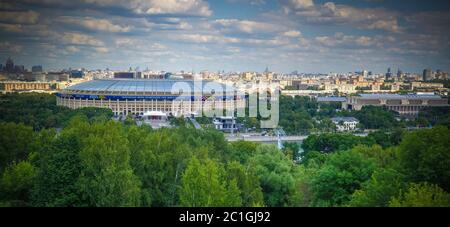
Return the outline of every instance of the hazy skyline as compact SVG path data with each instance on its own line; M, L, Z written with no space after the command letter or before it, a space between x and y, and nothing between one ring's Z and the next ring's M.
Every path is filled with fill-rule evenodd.
M45 69L79 68L98 69L124 69L135 67L172 71L187 70L263 71L267 67L274 71L287 73L296 70L300 72L346 72L364 69L384 73L388 67L410 72L421 72L424 68L441 69L450 72L450 5L447 1L435 0L431 1L407 0L390 1L386 0L336 1L302 0L227 0L221 1L191 0L81 0L69 1L47 0L24 0L8 1L0 0L0 63L4 64L8 56L12 57L17 64L22 64L29 68L33 65L43 65Z

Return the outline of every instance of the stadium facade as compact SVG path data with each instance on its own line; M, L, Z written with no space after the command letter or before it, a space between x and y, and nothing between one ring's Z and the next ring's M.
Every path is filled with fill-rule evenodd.
M115 115L129 115L127 114L142 115L149 111L160 111L169 115L177 116L200 115L204 112L226 108L231 108L236 109L245 108L246 103L245 94L239 94L235 88L224 84L212 81L180 80L158 79L148 79L144 80L134 79L102 79L100 80L94 80L78 84L68 87L57 93L57 105L64 106L74 109L78 108L89 107L108 108L112 110Z

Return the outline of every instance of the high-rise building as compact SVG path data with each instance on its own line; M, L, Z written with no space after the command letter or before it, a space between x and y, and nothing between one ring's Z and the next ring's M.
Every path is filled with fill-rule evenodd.
M114 78L118 78L125 79L123 78L131 79L135 78L135 73L133 72L115 72L114 74Z
M362 72L362 76L365 77L369 76L368 75L368 71L367 70L363 70Z
M425 81L432 80L433 78L433 71L429 68L425 69L423 71L423 81Z
M25 68L24 65L15 65L14 68L13 72L14 70L14 72L21 73L25 72Z
M43 71L43 69L41 65L35 65L37 66L32 66L32 72L34 73L38 73Z
M8 58L6 62L5 69L6 72L13 72L14 70L14 64L12 59L10 58Z
M391 80L392 78L392 74L390 66L387 70L387 73L385 75L386 79L385 77L386 80Z

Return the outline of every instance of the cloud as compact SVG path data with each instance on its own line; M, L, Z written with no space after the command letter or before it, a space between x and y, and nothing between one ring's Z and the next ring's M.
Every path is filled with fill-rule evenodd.
M287 31L282 34L285 36L293 38L298 37L302 34L298 31L296 30L289 30L291 31Z
M308 9L312 8L314 6L314 2L311 0L279 0L279 1L282 6L282 8L286 14L292 11Z
M8 42L0 42L0 52L13 53L18 53L22 52L23 48L23 46L21 45L15 44Z
M102 54L110 52L109 51L109 49L105 47L95 47L94 50L98 53L102 53Z
M271 32L275 31L279 29L279 26L272 24L267 23L248 20L228 19L218 19L213 22L214 25L219 29L221 29L231 31L237 31L246 33L263 32Z
M134 44L135 43L134 40L133 40L129 38L116 38L115 41L116 46L129 46Z
M315 41L322 45L330 47L342 46L349 47L366 47L371 46L377 44L377 40L373 38L365 36L359 36L345 35L342 33L337 33L333 36L320 36L315 38Z
M4 31L12 33L20 33L24 32L23 27L21 24L8 24L0 23L0 31Z
M34 11L1 11L0 16L0 22L4 22L14 24L35 24L38 22L39 16L40 14Z
M54 7L77 8L89 9L93 8L100 9L119 9L127 11L136 15L168 15L191 16L196 16L205 17L213 15L208 3L202 0L125 0L75 0L71 1L51 0L35 1L37 0L17 0L20 2L45 7Z
M81 50L77 47L73 46L68 46L64 49L68 52L71 53L75 53L80 51Z
M104 19L100 19L89 17L79 17L63 16L58 19L63 23L70 24L79 26L83 28L95 31L114 32L112 33L119 32L128 32L131 30L131 26L122 26L115 24L114 25L111 21Z
M339 25L356 25L361 29L378 29L396 33L401 31L402 29L397 22L397 17L399 17L399 13L382 8L359 8L347 5L340 4L336 4L332 2L327 2L321 5L315 5L308 0L306 4L302 1L298 2L293 0L291 1L280 1L283 8L288 8L284 10L285 14L295 17L307 23L314 24Z
M398 21L394 19L392 20L379 20L367 26L366 27L366 28L373 29L379 29L388 31L393 32L395 33L400 32L401 28L398 26L397 22Z
M200 34L182 34L178 36L171 37L172 39L195 43L237 43L241 41L237 38L232 38L218 35Z
M63 34L61 38L62 42L66 44L80 45L97 46L104 46L104 45L103 41L97 39L91 36L79 33L71 32L67 32Z

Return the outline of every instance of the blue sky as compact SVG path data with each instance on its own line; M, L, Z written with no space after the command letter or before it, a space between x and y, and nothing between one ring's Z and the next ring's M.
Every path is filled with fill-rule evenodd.
M450 71L450 5L447 1L395 0L324 1L318 0L163 0L75 0L71 1L49 0L38 1L30 0L0 1L0 60L3 64L10 55L17 64L23 64L29 68L33 65L43 65L45 69L79 68L98 69L123 69L134 68L173 71L183 70L238 71L263 71L267 66L274 71L287 73L296 70L300 72L347 72L365 69L377 72L385 72L388 67L409 72L420 72L427 67Z

